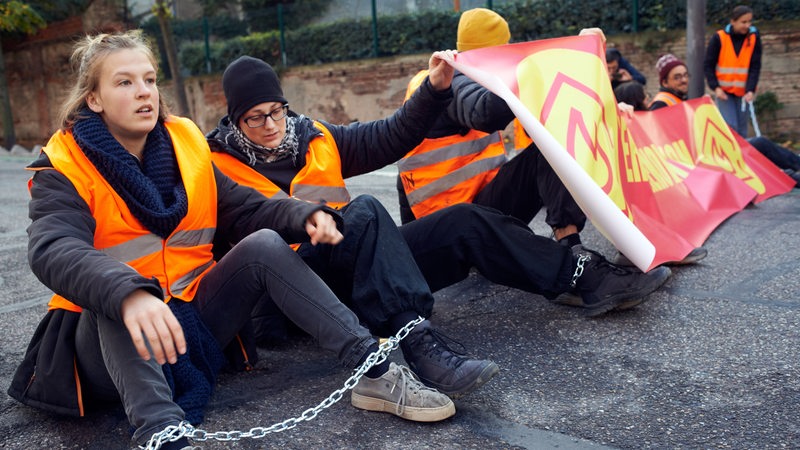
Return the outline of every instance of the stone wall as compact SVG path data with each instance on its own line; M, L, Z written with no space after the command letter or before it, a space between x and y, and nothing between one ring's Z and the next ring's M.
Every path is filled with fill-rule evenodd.
M402 104L408 80L422 68L427 68L428 55L421 55L358 61L314 66L295 67L279 74L284 94L291 104L291 109L309 117L323 119L332 123L345 123L373 120L388 116ZM226 104L219 76L196 77L186 81L193 119L204 132L212 130L221 117L226 114Z
M281 74L282 84L293 109L315 118L321 118L337 123L346 123L356 120L372 120L387 116L401 104L408 80L421 68L426 68L428 55L418 55L293 68ZM784 107L776 115L775 120L761 119L761 131L773 138L800 140L800 27L798 22L769 23L762 30L764 52L758 92L774 92ZM616 47L648 78L647 89L653 96L658 89L658 78L654 67L657 58L668 51L682 59L686 58L686 34L679 31L610 36L607 43ZM217 77L190 80L193 102L203 108L192 107L196 113L194 118L203 130L209 130L225 112L224 97ZM715 30L709 29L706 34L710 36ZM702 77L703 73L691 74Z
M428 54L289 68L280 74L286 97L290 100L293 109L314 118L320 118L336 123L372 120L387 116L401 104L408 79L420 69L427 67ZM51 40L44 42L34 42L6 50L6 65L11 85L11 99L18 142L27 147L45 143L56 127L55 119L60 102L70 83L67 62L72 40ZM773 138L800 140L800 27L798 22L760 24L764 43L764 55L759 92L773 91L784 105L773 121L761 117L762 132ZM684 59L686 55L685 33L676 31L609 37L609 45L614 45L649 79L647 87L652 95L657 91L657 78L654 67L655 62L662 53L671 52ZM226 111L225 101L220 84L220 74L186 79L186 87L193 118L204 132L211 130ZM162 92L170 99L171 89L170 83L162 83ZM709 28L707 35L715 31Z

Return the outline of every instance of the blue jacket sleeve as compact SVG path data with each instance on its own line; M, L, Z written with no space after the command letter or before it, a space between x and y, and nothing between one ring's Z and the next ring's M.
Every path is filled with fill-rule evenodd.
M633 66L628 60L621 56L619 62L619 67L626 70L631 75L633 79L644 85L646 84L646 77Z

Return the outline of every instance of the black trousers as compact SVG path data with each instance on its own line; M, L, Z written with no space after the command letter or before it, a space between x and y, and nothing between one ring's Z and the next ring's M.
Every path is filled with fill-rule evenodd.
M343 241L336 245L319 244L315 246L308 243L301 244L297 252L302 259L331 289L342 302L353 310L365 326L376 335L383 336L393 335L397 331L390 323L391 318L406 313L430 317L434 300L425 278L415 263L414 258L394 221L380 202L372 196L362 194L340 210L343 218ZM253 322L257 339L282 339L292 328L270 304L262 304L253 312Z
M586 220L585 215L535 144L531 144L526 149L500 168L496 177L479 192L473 200L473 203L494 208L519 219L526 224L531 222L542 207L547 208L545 222L553 228L562 228L568 225L575 225L579 232L584 228Z
M339 301L322 281L314 275L278 234L271 230L259 230L241 241L204 276L192 303L197 309L201 318L221 347L225 347L248 321L253 310L262 305L270 305L284 317L315 338L320 346L335 353L345 367L354 368L376 342L368 330L361 326L355 314ZM76 364L84 384L85 393L97 399L115 400L121 399L130 423L135 428L134 441L143 445L151 435L169 425L177 425L184 417L184 412L172 399L172 393L160 365L152 358L146 361L139 356L123 323L84 310L79 320L75 338L77 353Z
M428 284L434 292L466 278L472 266L492 282L543 295L548 298L553 298L567 289L575 267L571 250L548 238L536 235L524 222L491 208L465 203L451 206L401 226L400 230Z

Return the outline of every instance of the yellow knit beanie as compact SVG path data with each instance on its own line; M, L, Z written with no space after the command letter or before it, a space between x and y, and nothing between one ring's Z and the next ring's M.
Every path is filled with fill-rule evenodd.
M461 16L459 22L457 36L457 51L463 51L506 44L510 41L510 33L508 24L505 19L495 12L488 9L480 8L476 8L465 11Z

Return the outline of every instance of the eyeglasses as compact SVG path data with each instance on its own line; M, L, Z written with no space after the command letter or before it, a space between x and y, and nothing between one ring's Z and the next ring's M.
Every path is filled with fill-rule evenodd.
M687 71L686 73L680 74L676 74L671 77L672 80L675 81L681 81L682 79L686 79L687 81L690 77L690 75Z
M286 104L266 114L254 115L243 119L247 126L251 128L256 128L264 126L266 122L267 117L269 117L275 122L282 120L288 113L289 106L290 105Z

